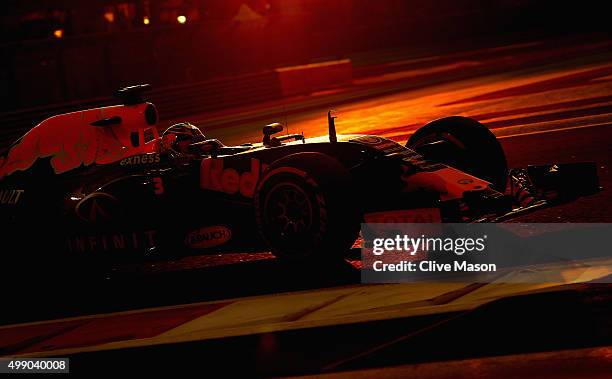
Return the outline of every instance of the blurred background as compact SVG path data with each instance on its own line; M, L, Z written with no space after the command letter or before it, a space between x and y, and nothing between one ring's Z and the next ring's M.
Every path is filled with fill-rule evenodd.
M593 1L569 2L541 0L249 0L4 0L0 20L0 112L107 96L120 86L144 82L151 83L156 89L191 84L212 79L260 72L280 67L351 57L354 66L374 60L393 59L371 51L401 47L402 52L418 53L422 49L428 50L428 55L460 48L469 49L493 40L511 42L529 38L602 31L608 29L609 21L604 2ZM262 86L267 90L252 95L269 98L273 89L265 77L258 77L250 88Z

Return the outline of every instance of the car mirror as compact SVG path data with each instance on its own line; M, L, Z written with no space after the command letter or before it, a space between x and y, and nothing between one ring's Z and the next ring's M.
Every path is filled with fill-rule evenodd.
M281 132L283 129L283 125L279 123L272 123L265 126L264 126L262 131L264 136L263 139L263 145L268 146L270 142L270 136L277 133Z
M216 152L221 146L221 145L219 141L215 139L210 139L212 140L207 140L193 145L197 145L200 152L206 154L210 154Z
M263 127L263 132L264 136L269 136L273 134L275 134L282 131L283 129L283 125L279 123L272 123Z

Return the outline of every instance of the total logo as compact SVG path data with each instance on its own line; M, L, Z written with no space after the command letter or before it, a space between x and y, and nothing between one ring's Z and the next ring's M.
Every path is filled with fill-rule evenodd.
M202 159L200 171L200 185L202 189L212 190L229 194L233 194L240 193L243 197L252 198L261 173L268 166L255 159L251 159L250 171L239 173L235 168L224 168L224 160L213 158Z
M231 230L223 226L208 226L192 231L186 236L185 241L186 246L193 248L208 248L218 246L225 243L231 239L232 234Z

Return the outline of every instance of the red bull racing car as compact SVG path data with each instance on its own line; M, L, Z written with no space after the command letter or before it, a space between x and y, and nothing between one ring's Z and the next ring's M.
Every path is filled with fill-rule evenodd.
M279 257L330 259L342 257L358 236L361 222L464 222L499 221L530 210L599 191L595 163L555 164L508 170L504 153L494 135L477 121L463 117L450 117L433 121L412 134L405 145L374 135L336 135L333 113L328 114L329 136L306 138L300 134L281 134L282 124L271 124L263 127L261 142L227 147L217 140L207 138L190 123L177 124L160 134L157 126L158 116L155 106L142 98L146 85L125 88L117 92L123 104L54 116L37 125L0 156L0 215L3 227L4 259L15 258L22 262L40 262L39 266L61 261L90 261L110 263L176 258L195 254L269 250Z

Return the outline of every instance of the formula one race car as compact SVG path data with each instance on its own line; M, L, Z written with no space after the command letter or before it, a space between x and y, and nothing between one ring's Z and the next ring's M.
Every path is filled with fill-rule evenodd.
M57 262L61 256L70 261L82 260L111 263L173 258L210 253L248 251L271 251L279 257L331 259L342 257L358 237L361 222L463 222L498 221L532 209L599 191L595 163L579 163L536 166L508 171L504 152L493 134L477 121L463 117L448 117L431 122L412 134L405 146L388 139L371 135L336 135L333 113L328 114L329 136L306 138L300 134L279 135L283 128L279 123L264 126L262 142L229 147L216 140L208 139L189 123L178 124L159 135L156 108L141 97L147 85L124 88L117 93L124 104L58 115L45 120L19 139L0 158L0 215L3 227L3 244L14 246L14 251L4 247L5 258L16 255L25 262Z

